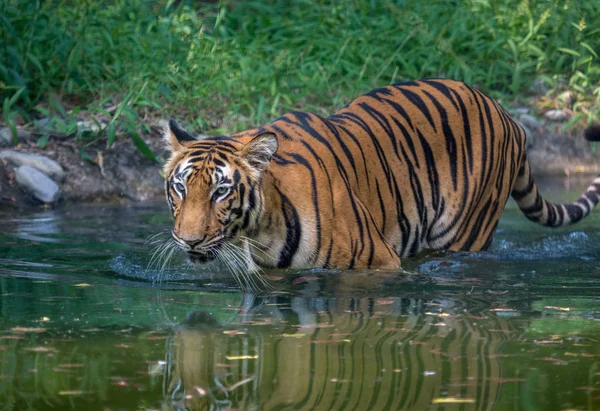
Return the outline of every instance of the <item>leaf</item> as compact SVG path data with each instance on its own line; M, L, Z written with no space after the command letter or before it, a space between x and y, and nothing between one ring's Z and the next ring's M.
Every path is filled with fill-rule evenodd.
M582 56L581 55L581 54L573 50L565 48L557 48L557 50L562 52L568 54L578 57Z
M38 58L34 55L28 52L26 55L29 60L33 63L43 76L45 76L45 71L41 63Z
M113 145L116 138L116 128L115 123L116 122L112 121L108 124L107 129L107 145L109 148Z
M238 360L253 359L257 359L260 357L257 355L253 355L255 356L249 355L242 355L238 356L226 356L226 359L230 361Z
M80 149L79 151L80 157L94 164L96 163L94 159L83 149Z
M472 398L467 398L447 397L438 397L440 398L435 398L432 400L432 404L472 404L476 401Z
M47 144L49 140L49 135L43 135L37 140L36 144L38 147L44 149Z
M136 133L130 133L130 135L133 141L139 152L149 159L155 161L155 162L159 162L158 160L152 151L143 139Z

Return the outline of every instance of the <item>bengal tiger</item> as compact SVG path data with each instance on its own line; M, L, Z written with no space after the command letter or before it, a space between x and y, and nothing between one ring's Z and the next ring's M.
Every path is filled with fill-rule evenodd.
M164 167L166 178L166 196L174 221L172 235L177 246L186 251L192 262L203 263L220 256L230 266L243 265L251 271L263 268L365 268L398 269L402 258L414 255L425 249L480 251L489 247L507 199L511 194L527 218L546 226L557 227L575 223L587 216L600 199L600 177L596 178L583 195L574 203L562 205L552 204L542 198L533 179L526 154L524 129L496 101L462 82L442 79L427 79L396 84L374 90L360 97L327 118L308 112L293 111L267 125L230 136L213 136L197 139L172 119L164 133L171 155ZM600 126L585 130L588 140L600 140Z

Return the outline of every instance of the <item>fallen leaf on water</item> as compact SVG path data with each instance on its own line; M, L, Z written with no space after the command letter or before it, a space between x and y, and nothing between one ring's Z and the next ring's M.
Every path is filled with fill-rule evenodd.
M549 309L551 309L561 311L570 311L570 308L568 307L549 306L548 306L544 306L544 308Z
M245 335L246 333L245 331L235 330L227 330L222 332L224 333L222 334L231 335Z
M207 394L206 390L198 386L194 386L192 389L196 391L200 396L205 396Z
M534 343L538 345L555 344L562 344L563 342L563 340L543 340L539 341L535 341Z
M525 382L526 380L527 379L519 378L489 378L490 381L501 383L516 382Z
M439 313L429 312L425 312L425 315L437 316L442 317L449 317L450 315L451 314L445 313Z
M305 282L309 282L314 281L319 279L318 277L314 276L305 276L294 279L292 282L292 285L297 285Z
M447 397L442 397L438 398L434 398L432 401L432 404L472 404L476 401L472 398L467 398Z
M305 334L289 334L285 333L281 335L286 338L301 338L307 335Z
M233 364L229 364L217 363L215 365L216 367L227 368L237 368L237 365Z
M84 364L80 363L68 363L64 364L60 364L56 367L65 368L80 368L84 367Z
M46 328L28 327L15 327L11 329L12 332L21 333L41 333L46 331Z
M54 352L58 351L54 348L50 347L37 346L39 347L24 348L24 351L41 352Z
M255 356L249 355L242 355L238 356L226 356L225 358L230 361L238 360L253 359L257 359L260 357L257 355L253 355Z
M74 370L66 369L58 367L53 367L53 371L55 372L66 373L72 373L76 372Z
M557 365L567 365L568 363L568 362L557 358L551 357L546 357L542 358L538 358L538 360L544 361L548 361L553 363Z
M73 285L76 287L90 287L93 286L87 283L80 283Z
M230 392L236 389L242 385L246 384L254 380L254 377L250 377L236 383L229 387L224 387L224 390Z

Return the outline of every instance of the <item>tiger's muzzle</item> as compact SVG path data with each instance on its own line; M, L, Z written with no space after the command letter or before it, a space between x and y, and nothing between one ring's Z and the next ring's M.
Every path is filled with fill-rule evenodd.
M190 261L198 264L205 263L214 260L219 249L221 248L225 241L225 236L218 234L210 238L204 237L197 239L183 239L174 232L172 232L172 236L179 247L186 252Z

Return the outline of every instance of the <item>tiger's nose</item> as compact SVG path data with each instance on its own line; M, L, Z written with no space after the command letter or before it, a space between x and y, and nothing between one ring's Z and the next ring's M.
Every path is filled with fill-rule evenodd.
M198 245L202 243L204 239L203 237L202 239L198 240L183 240L189 247L193 249L194 248Z
M198 245L202 243L205 240L206 236L204 236L200 238L187 238L180 236L178 236L174 231L173 233L173 237L177 240L184 243L192 249L193 249Z

